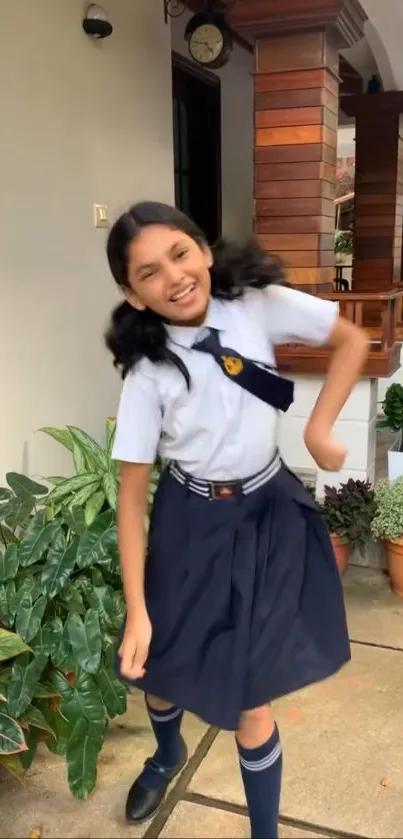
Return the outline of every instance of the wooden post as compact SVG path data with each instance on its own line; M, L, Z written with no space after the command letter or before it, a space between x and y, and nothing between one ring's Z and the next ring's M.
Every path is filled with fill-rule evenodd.
M336 178L338 90L338 52L326 32L301 33L276 38L259 38L256 43L255 103L255 231L264 248L281 254L288 268L288 279L292 284L309 287L312 292L332 290L334 275L335 182Z
M313 293L332 290L335 271L334 263L335 195L337 144L339 78L339 48L357 41L362 33L363 15L354 0L243 0L236 0L229 12L229 21L238 32L253 41L255 55L254 96L254 160L255 232L263 247L282 256L288 268L288 281Z
M401 114L403 110L403 93L399 91L357 96L346 101L345 111L356 118L356 155L353 283L354 289L365 291L383 291L402 279L403 186L403 127Z

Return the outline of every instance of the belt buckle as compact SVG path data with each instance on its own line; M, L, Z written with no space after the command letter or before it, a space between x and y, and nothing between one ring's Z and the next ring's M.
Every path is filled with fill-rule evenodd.
M237 482L210 482L209 488L210 490L210 496L211 500L228 500L237 497Z

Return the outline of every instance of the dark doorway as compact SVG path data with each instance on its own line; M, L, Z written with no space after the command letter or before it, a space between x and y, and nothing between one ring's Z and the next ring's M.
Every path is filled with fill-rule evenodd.
M173 57L173 121L174 141L175 197L176 206L188 214L200 227L208 238L209 243L213 243L221 234L221 87L219 77L198 67L175 53Z

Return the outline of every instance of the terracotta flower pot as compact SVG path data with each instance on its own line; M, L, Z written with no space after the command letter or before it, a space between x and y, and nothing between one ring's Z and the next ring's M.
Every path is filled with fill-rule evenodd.
M335 558L336 563L339 571L340 576L343 574L348 564L350 551L350 547L349 543L342 544L340 541L340 536L334 533L330 533L330 538Z
M396 595L403 598L403 539L400 539L393 542L386 540L384 543L386 555L388 571L390 578L392 588Z

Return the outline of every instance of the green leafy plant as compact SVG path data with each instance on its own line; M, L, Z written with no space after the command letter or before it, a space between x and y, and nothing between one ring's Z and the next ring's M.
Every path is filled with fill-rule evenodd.
M56 512L63 507L79 506L84 508L85 522L90 525L99 512L109 509L116 511L118 490L118 466L111 456L116 429L116 418L108 418L106 422L105 445L103 449L87 432L72 426L62 428L46 427L39 430L51 437L70 451L76 475L69 477L49 477L45 479L54 487L47 497L47 502ZM148 499L150 510L161 471L161 463L158 457L153 466Z
M26 745L13 755L14 767L26 768L34 757L41 731L48 749L66 757L69 787L75 796L85 799L96 783L97 761L109 720L126 710L126 689L114 675L114 657L124 613L124 606L118 559L115 514L110 508L89 516L87 499L78 507L76 493L61 494L55 504L45 487L21 475L10 473L6 476L8 486L0 491L0 627L17 633L24 648L11 665L6 660L0 664L0 687L4 715L24 729Z
M304 483L304 488L307 493L311 498L314 501L316 501L316 487L310 483Z
M345 231L337 230L334 235L334 250L335 254L347 255L351 255L353 252L353 235L351 231Z
M379 481L375 488L375 515L372 522L372 532L375 538L379 540L385 540L393 542L403 537L403 477L399 477L394 482L390 483L386 480Z
M377 428L387 428L393 432L400 434L399 447L399 451L403 451L403 386L398 383L393 383L387 389L382 406L384 417L377 422Z
M149 511L150 514L153 502L155 493L159 482L163 466L159 457L158 456L152 468L151 477L148 497Z
M36 740L40 731L46 732L51 736L55 735L38 708L34 704L35 700L26 708L23 715L16 718L9 713L4 686L7 682L7 674L11 668L10 661L25 652L29 651L29 647L18 634L0 628L0 765L20 780L22 779L24 770L29 764L29 748L28 743Z
M47 498L47 504L52 506L55 512L64 507L70 507L74 506L83 508L86 523L91 524L99 513L108 509L116 510L117 504L118 478L117 464L112 459L111 454L116 427L116 422L114 418L108 418L106 422L105 444L102 448L88 433L77 427L69 426L64 428L46 427L39 430L51 437L71 452L74 469L76 474L70 477L52 477L45 479L54 486Z
M42 430L70 451L75 472L74 476L48 478L51 488L16 473L7 474L7 487L0 489L0 642L0 696L0 745L2 728L20 738L13 753L0 753L3 764L19 778L32 763L39 742L43 740L52 752L66 757L69 788L77 798L86 798L96 783L97 761L109 720L126 711L126 688L115 678L114 667L115 653L124 614L124 605L118 558L115 515L118 489L118 469L111 456L116 420L108 418L104 448L85 432L75 427L57 428L49 427ZM162 465L158 458L153 467L148 501L150 512Z
M324 486L324 499L321 505L321 510L330 532L338 535L342 544L350 543L352 548L362 550L366 542L371 536L371 526L375 511L375 496L374 491L369 481L362 481L351 479L337 487Z

